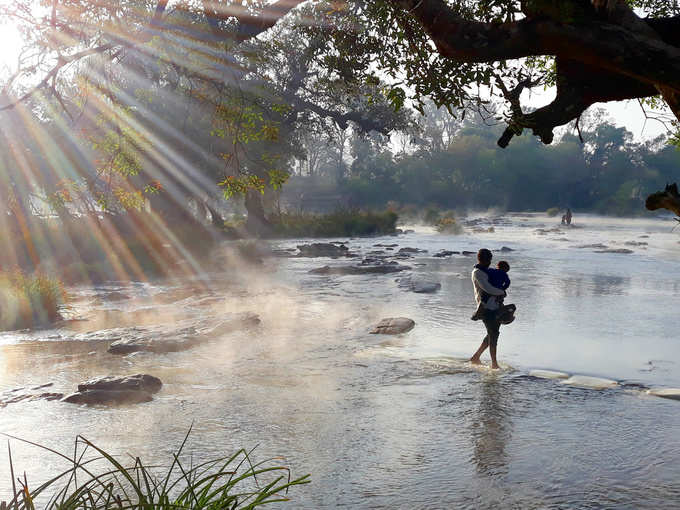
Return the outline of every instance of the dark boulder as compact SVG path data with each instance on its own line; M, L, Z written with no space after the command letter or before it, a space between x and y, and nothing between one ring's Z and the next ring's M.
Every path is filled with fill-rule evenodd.
M132 404L139 403L148 402L152 400L152 395L146 391L126 390L120 390L112 391L95 389L97 390L88 390L81 392L74 393L63 398L62 401L70 403L92 405Z
M399 249L398 253L425 253L428 251L427 250L410 247L405 247L400 249Z
M601 253L622 254L630 254L634 253L633 250L628 249L624 248L617 248L615 249L611 248L613 249L596 250L595 253Z
M299 251L299 256L304 257L342 257L349 256L350 254L348 247L343 244L338 245L333 243L311 243L313 244L299 245L297 247Z
M156 393L161 389L162 383L159 378L146 374L137 374L133 375L119 377L113 376L107 376L92 379L78 385L78 391L83 392L89 390L120 391L124 390L143 391L150 393Z
M456 251L444 250L440 250L440 251L434 254L433 257L442 258L449 257L455 254L460 254L460 252Z

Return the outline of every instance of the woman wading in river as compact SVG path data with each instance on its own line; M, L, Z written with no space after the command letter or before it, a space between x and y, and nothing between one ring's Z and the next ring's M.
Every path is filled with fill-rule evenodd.
M482 320L485 326L487 334L483 340L480 346L469 361L474 364L481 364L480 357L488 346L494 370L499 368L496 357L497 343L500 331L499 304L495 296L504 296L506 291L492 286L489 282L487 271L491 263L493 255L491 251L485 248L483 248L478 251L477 257L478 263L473 270L471 276L473 284L475 298L477 306L482 305L484 309ZM485 302L482 300L484 292L490 296Z

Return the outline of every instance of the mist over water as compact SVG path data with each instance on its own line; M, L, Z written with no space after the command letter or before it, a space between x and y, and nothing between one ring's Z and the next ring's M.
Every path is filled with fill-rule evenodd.
M440 282L443 288L436 294L414 294L399 287L395 275L313 275L308 270L325 265L345 265L353 261L312 258L267 259L262 266L241 267L183 282L118 285L73 289L73 315L87 319L58 330L0 334L0 391L52 382L51 391L68 393L89 377L150 372L165 383L152 402L128 407L90 408L49 401L21 402L0 408L0 431L68 452L77 433L118 455L138 455L148 463L167 462L193 422L188 450L197 461L256 446L256 459L282 455L296 476L311 472L312 484L292 489L289 508L677 508L679 499L680 403L647 395L647 388L680 387L680 353L674 309L680 295L680 236L671 220L629 220L576 215L574 228L559 228L555 219L519 213L494 226L494 232L446 236L422 227L404 236L348 240L349 249L364 254L388 242L429 251L400 262L412 266L411 276ZM501 329L498 372L472 368L466 361L484 336L482 324L469 320L474 308L470 278L474 257L432 258L439 249L475 251L486 246L511 264L509 301L518 304L517 321ZM169 336L184 328L214 323L230 312L255 311L263 321L255 330L220 335L197 347L180 353L115 356L105 352L112 340L122 334ZM15 470L41 481L66 465L28 445L12 442ZM616 387L599 391L528 376L536 368L617 380ZM369 335L369 331L381 318L402 316L416 320L416 328L402 336ZM0 462L0 500L11 492L8 465ZM634 253L596 253L593 243ZM299 241L282 241L276 247L294 247ZM502 245L515 251L500 253Z

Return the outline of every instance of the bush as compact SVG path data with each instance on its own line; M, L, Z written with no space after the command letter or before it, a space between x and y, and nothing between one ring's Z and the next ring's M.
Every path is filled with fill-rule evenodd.
M40 274L29 276L20 271L8 273L0 273L0 329L5 330L19 329L49 324L60 319L59 308L65 301L66 294L60 281Z
M102 510L143 509L147 510L176 509L198 510L207 509L251 510L266 504L288 501L288 489L293 486L308 483L308 475L292 480L288 468L268 461L252 464L250 458L251 452L240 450L231 456L191 465L183 465L180 456L187 440L187 436L164 473L159 473L158 467L145 466L137 456L132 466L124 466L113 456L81 436L77 436L73 458L48 448L25 441L67 460L72 465L69 469L52 477L49 481L35 487L30 487L25 474L18 485L13 476L11 483L13 498L10 502L0 502L0 507L15 510L34 510L36 500L45 500L44 509L49 510ZM14 474L10 449L10 473ZM92 450L97 456L88 455Z
M367 211L362 211L355 209L342 209L328 214L306 214L300 213L296 214L288 213L283 214L273 222L273 235L280 237L332 237L365 236L395 233L398 216L394 211L379 212Z
M449 234L454 234L458 235L463 233L463 229L461 225L457 223L454 217L450 216L447 216L440 219L436 224L436 228L440 233Z
M437 207L431 206L426 208L424 213L423 220L427 225L437 225L441 219L441 215L440 211Z
M550 217L554 217L558 215L560 211L560 208L556 207L552 207L546 210L546 214Z

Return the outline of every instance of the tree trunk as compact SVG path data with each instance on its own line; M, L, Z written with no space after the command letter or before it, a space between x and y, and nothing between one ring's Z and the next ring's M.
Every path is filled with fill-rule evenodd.
M211 219L211 223L215 228L222 229L224 226L224 220L219 212L212 207L208 202L204 202L204 205L209 214Z
M260 237L266 235L271 229L271 224L267 219L265 215L262 199L262 195L259 191L253 190L248 190L245 197L245 205L247 212L246 230L253 236Z

